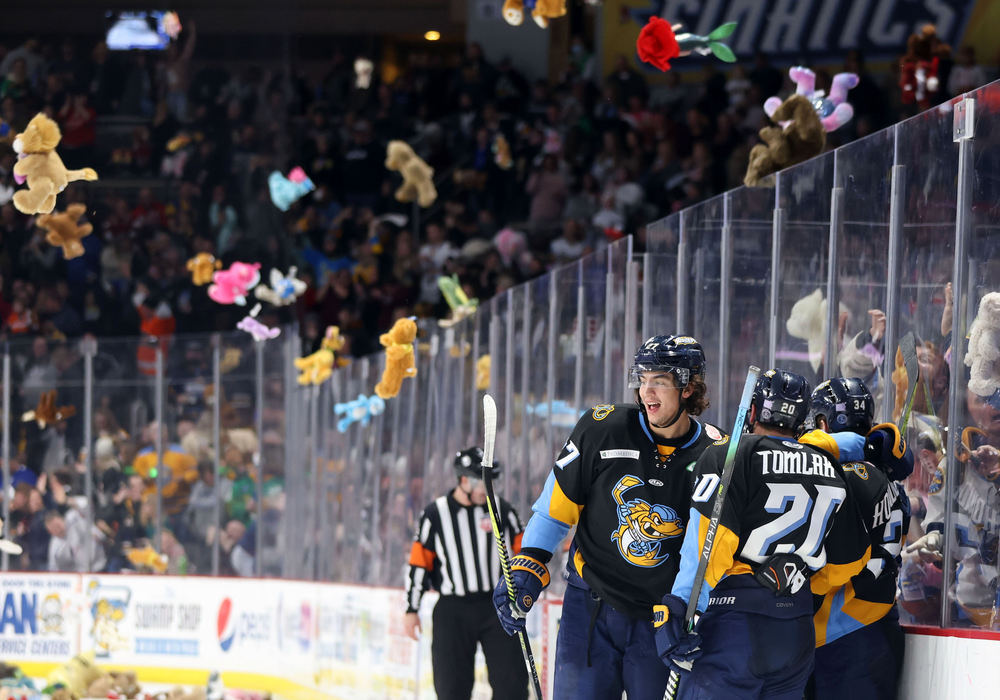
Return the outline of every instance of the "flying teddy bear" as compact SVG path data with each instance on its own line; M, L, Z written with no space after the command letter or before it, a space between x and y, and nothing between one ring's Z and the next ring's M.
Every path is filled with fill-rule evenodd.
M80 239L92 233L93 228L90 223L78 224L78 220L85 212L86 208L84 204L76 203L68 206L64 212L51 214L44 214L38 217L36 224L47 231L46 240L50 245L62 247L64 256L67 260L82 256L85 251Z
M278 337L281 332L280 328L272 328L260 322L256 318L261 309L261 304L257 303L250 312L250 313L238 322L237 328L248 333L253 337L255 341L262 341L272 339Z
M815 73L807 67L796 66L789 69L789 75L796 86L796 94L806 97L811 103L819 116L825 132L830 133L840 128L853 118L853 107L847 100L847 92L857 86L860 77L853 73L837 73L832 80L830 94L827 98L823 90L815 90ZM764 101L764 111L771 118L783 102L779 97L773 96Z
M61 159L54 150L61 140L61 134L55 121L39 112L28 124L24 131L16 135L13 144L13 149L18 155L18 160L13 169L15 180L18 184L27 183L27 189L17 190L12 199L17 210L26 215L51 213L55 206L57 195L63 191L69 182L80 180L98 180L97 173L91 168L67 170Z
M434 170L414 152L412 148L405 141L393 140L388 143L385 167L389 170L399 172L403 178L403 183L396 191L394 195L396 200L403 203L411 202L416 200L420 206L425 208L431 206L438 196L433 180Z
M475 312L478 306L478 299L469 299L459 281L457 275L449 276L439 276L437 281L440 289L452 312L450 318L439 320L439 325L446 328L452 326L471 315Z
M272 269L270 273L270 286L261 284L254 289L254 293L257 298L276 306L284 306L294 303L298 297L304 293L307 287L306 283L296 278L297 267L291 266L287 275L282 275L278 269Z
M363 426L367 426L373 416L381 415L385 409L385 403L383 399L377 396L367 396L363 394L359 394L357 399L349 402L336 403L334 409L335 415L339 416L344 415L337 423L338 432L345 433L351 424L358 422Z
M214 271L221 269L222 263L214 257L211 253L201 252L194 257L188 260L186 266L192 275L192 281L194 285L201 286L212 282Z
M276 171L271 172L268 178L269 191L273 204L283 212L287 211L293 203L315 189L315 185L299 166L290 171L287 177Z
M56 407L57 390L54 389L41 394L36 408L22 414L22 421L26 422L35 420L39 428L44 429L48 425L74 416L76 409L71 405Z
M950 57L951 47L937 37L935 24L925 24L919 33L911 34L907 42L907 52L900 60L900 76L901 102L905 105L915 104L922 110L929 108L938 96L941 85L938 75L940 59Z
M488 390L490 385L491 361L491 356L487 354L480 357L476 362L475 375L475 379L476 389L482 391Z
M391 329L386 333L381 335L379 340L386 350L386 365L380 381L375 387L376 394L383 399L388 399L398 395L404 378L416 376L417 372L414 361L413 343L417 333L417 326L412 318L401 318L396 321Z
M764 178L787 167L804 161L821 153L825 143L825 129L816 111L808 98L800 94L793 94L778 106L770 116L778 126L766 126L758 132L764 143L755 145L750 152L749 161L743 182L750 187L758 186Z
M550 19L561 17L567 13L565 0L505 0L502 7L502 14L506 22L514 26L520 26L524 19L525 9L530 10L531 15L536 24L543 29L548 27Z
M971 326L967 352L965 358L965 364L970 367L970 378L967 387L977 395L987 397L1000 390L1000 292L992 292L984 295L980 302L977 315Z
M208 296L219 304L236 304L242 306L246 306L246 298L250 292L260 281L260 263L250 263L234 262L228 269L213 272L213 283L208 290Z
M340 335L339 326L328 326L319 349L310 355L295 359L294 363L300 374L297 381L301 385L320 385L330 377L335 364L335 353L340 351L344 345L344 338ZM336 364L343 364L341 361Z

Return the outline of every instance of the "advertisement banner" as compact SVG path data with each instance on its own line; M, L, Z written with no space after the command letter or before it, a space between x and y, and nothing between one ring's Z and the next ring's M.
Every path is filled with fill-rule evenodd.
M0 616L0 659L20 659L28 661L64 661L79 652L79 639L80 579L77 575L2 573L0 577L0 601L2 605Z
M620 56L624 56L629 66L640 71L654 82L662 80L663 73L638 60L635 44L640 30L653 15L684 26L683 31L705 36L724 22L738 22L738 28L726 41L741 61L750 63L757 51L765 52L773 63L842 64L847 50L860 49L869 61L897 58L905 52L908 36L927 23L934 23L942 40L957 48L975 10L977 15L987 13L988 0L786 0L763 2L756 0L604 0L601 64L605 75L613 71ZM674 70L702 70L706 58L695 57L674 62ZM991 63L995 56L980 56L980 61ZM714 61L721 70L726 66ZM993 26L983 21L983 28Z

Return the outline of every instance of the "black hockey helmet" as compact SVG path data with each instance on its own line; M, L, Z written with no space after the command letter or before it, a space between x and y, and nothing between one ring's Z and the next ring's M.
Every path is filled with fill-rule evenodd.
M638 389L640 385L640 377L641 373L658 371L674 374L679 388L685 388L693 376L704 375L706 363L703 348L694 337L679 335L658 335L650 338L636 351L629 375L629 388Z
M457 477L465 476L471 478L478 479L482 479L482 471L483 449L478 446L474 446L456 453L453 464ZM496 476L500 475L502 471L500 463L494 460L491 475Z
M821 383L812 393L810 401L813 416L823 416L826 421L829 432L852 432L867 436L874 422L874 400L864 381L858 378L835 377Z
M801 375L779 369L769 369L757 379L752 398L752 404L756 409L756 421L762 424L792 431L797 430L805 420L809 412L810 388L808 381Z

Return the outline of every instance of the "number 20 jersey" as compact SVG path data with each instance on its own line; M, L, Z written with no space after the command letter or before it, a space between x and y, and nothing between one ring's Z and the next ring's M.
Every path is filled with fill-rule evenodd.
M725 577L753 573L754 567L775 554L796 553L814 574L811 583L814 593L825 593L832 586L845 583L862 568L871 554L867 534L856 503L848 499L845 480L840 467L830 456L837 449L831 445L829 451L789 439L762 435L744 435L738 445L732 477L723 506L698 607L705 611L710 591ZM672 591L686 600L689 596L714 505L728 447L726 438L710 446L698 461L688 529L682 549L681 567Z

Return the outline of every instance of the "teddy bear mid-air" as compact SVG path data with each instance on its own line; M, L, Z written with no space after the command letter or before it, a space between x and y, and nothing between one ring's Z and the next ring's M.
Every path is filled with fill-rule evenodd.
M49 214L44 214L38 217L37 225L47 231L46 240L50 245L62 247L65 259L71 259L82 256L85 251L80 239L90 234L93 229L91 223L77 224L78 220L85 212L86 208L84 204L76 203L68 206L64 212Z
M30 121L24 131L16 135L12 147L18 156L18 160L13 169L15 180L18 184L27 183L27 189L18 190L13 196L13 202L16 209L26 215L51 213L55 206L57 195L63 191L69 182L80 180L92 181L98 179L97 173L91 168L68 170L55 150L62 137L57 123L40 113Z

